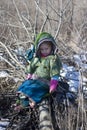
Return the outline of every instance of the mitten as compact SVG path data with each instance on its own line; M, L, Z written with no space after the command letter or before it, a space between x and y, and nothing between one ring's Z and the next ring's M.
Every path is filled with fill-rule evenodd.
M56 90L58 83L58 81L53 79L50 81L50 93L54 92Z

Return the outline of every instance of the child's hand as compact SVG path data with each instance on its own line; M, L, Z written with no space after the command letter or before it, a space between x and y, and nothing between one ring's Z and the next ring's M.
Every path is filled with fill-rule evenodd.
M50 93L52 93L56 90L58 83L58 81L56 80L51 80L50 83Z
M38 76L36 74L32 74L32 79L38 79Z
M56 87L55 86L51 86L50 89L50 93L53 93L56 89Z
M32 78L32 75L30 74L29 73L26 77L27 80Z
M37 75L33 74L28 74L26 77L27 81L29 79L37 79L39 77Z

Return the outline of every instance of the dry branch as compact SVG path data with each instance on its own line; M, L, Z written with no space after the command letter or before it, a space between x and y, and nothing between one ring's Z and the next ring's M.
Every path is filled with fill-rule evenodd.
M7 52L13 61L17 63L17 64L20 68L24 69L24 67L13 57L11 53L8 49L4 44L5 43L0 42L1 46L5 48Z

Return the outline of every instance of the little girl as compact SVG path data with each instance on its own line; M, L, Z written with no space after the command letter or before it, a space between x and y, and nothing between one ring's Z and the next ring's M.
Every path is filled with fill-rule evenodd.
M18 96L20 97L21 105L24 106L30 105L32 107L36 106L34 105L41 102L42 100L43 99L48 96L50 92L51 93L55 91L58 85L58 81L60 73L60 70L62 66L61 62L58 56L58 55L55 54L56 47L56 43L54 39L51 35L51 34L45 32L41 32L43 33L38 34L34 46L35 44L35 52L36 56L32 59L31 63L28 65L26 70L27 72L27 78L17 90Z

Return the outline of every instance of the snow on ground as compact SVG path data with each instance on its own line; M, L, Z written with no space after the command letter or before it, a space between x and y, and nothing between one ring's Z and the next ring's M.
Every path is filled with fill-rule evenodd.
M78 91L79 81L79 72L75 70L76 69L72 66L68 66L65 64L63 64L63 69L61 73L61 76L66 79L70 87L69 88L70 91L77 92Z
M9 121L8 119L2 119L1 117L0 122L0 130L5 130L6 128L7 125L8 127Z

